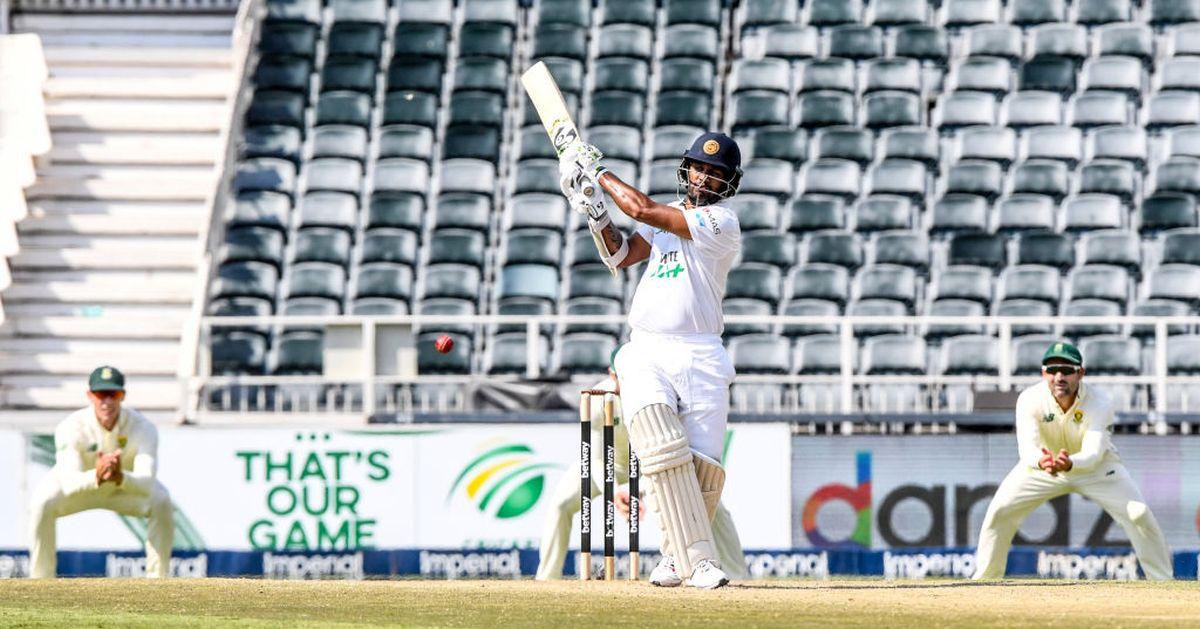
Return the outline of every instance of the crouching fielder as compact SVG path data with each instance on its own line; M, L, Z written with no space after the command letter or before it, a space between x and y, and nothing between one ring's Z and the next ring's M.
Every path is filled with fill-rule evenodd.
M684 198L670 204L660 204L601 167L599 150L586 144L567 148L560 159L560 184L574 209L587 215L588 225L599 245L604 263L614 269L649 260L629 309L630 340L615 358L630 439L655 497L653 503L664 538L664 558L650 578L655 584L715 588L726 584L729 578L720 568L711 524L724 485L724 470L719 464L728 411L728 389L735 372L722 343L723 320L721 308L728 272L740 249L740 229L735 212L719 204L735 194L741 174L739 149L734 140L721 133L704 133L683 154L677 177ZM606 191L620 210L641 225L628 238L614 227L599 190Z
M539 563L536 578L542 580L561 578L564 560L567 554L573 518L580 508L579 462L575 461L571 468L566 472L552 494L551 505L545 520L540 546ZM729 576L735 578L745 578L745 558L731 514L723 505L718 505L712 526L720 562ZM628 459L620 454L628 451L628 434L622 417L620 398L614 399L614 444L617 454L615 462L616 482L622 484L617 487L616 499L618 512L627 519L630 508L628 486ZM592 443L601 443L604 423L601 405L593 404L591 423L593 432ZM620 393L616 375L610 367L609 376L591 388ZM604 470L603 448L592 448L592 470ZM593 475L591 494L594 498L602 493L601 479Z
M1148 579L1161 580L1172 579L1172 565L1166 542L1157 522L1120 459L1110 437L1115 412L1108 397L1096 389L1081 384L1084 371L1081 353L1070 343L1054 343L1043 356L1043 381L1022 391L1016 405L1016 430L1020 460L996 491L985 516L979 540L974 579L1001 578L1005 575L1008 550L1023 518L1046 501L1071 492L1079 493L1102 507L1126 532Z
M128 516L148 518L146 549L146 572L148 577L168 577L173 535L172 502L166 489L156 478L157 429L136 410L121 407L124 396L124 377L115 367L103 366L94 370L89 379L89 406L73 413L57 426L55 433L56 463L36 489L31 504L32 543L30 548L31 576L35 578L52 578L56 576L56 518L92 509L106 509Z

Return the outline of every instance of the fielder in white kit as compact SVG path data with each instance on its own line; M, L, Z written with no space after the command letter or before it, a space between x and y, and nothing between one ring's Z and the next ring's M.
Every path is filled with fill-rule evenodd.
M31 577L52 578L57 576L56 518L92 509L104 509L135 517L148 518L146 546L146 575L153 578L169 576L173 534L173 507L168 491L156 478L157 428L137 410L123 406L125 378L115 367L104 366L94 369L89 378L89 406L73 413L57 426L55 433L56 463L36 489L30 506L32 537L30 549Z
M649 260L634 297L629 316L632 335L615 360L630 439L657 500L653 502L664 537L663 559L651 575L652 584L667 586L688 585L709 590L728 584L728 577L720 567L711 524L723 488L725 472L719 463L729 407L729 387L735 374L732 363L722 344L723 319L721 309L727 275L742 246L736 213L718 203L734 195L741 177L740 152L734 139L719 133L704 133L685 151L677 175L684 199L668 205L656 202L600 166L601 151L584 143L567 148L560 160L560 183L573 208L587 216L589 227L603 242L602 260L611 268L623 268ZM614 226L604 204L601 187L623 212L640 224L628 239Z
M1115 414L1109 396L1083 384L1083 360L1079 350L1069 343L1053 343L1043 356L1043 381L1022 391L1016 407L1016 430L1020 460L999 486L986 512L979 539L974 579L1002 578L1006 573L1007 554L1019 525L1029 513L1048 500L1074 491L1099 505L1126 531L1147 579L1168 580L1174 576L1170 555L1161 529L1117 453L1110 436Z

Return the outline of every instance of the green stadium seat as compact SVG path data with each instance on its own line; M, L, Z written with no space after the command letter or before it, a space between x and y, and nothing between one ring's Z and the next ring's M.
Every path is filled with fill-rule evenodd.
M742 263L732 269L729 273L726 289L726 298L731 299L743 298L760 300L769 303L772 308L776 307L782 299L782 275L778 267L760 263Z
M748 194L763 194L773 196L781 202L787 202L792 195L792 188L794 181L792 164L784 161L764 158L756 158L744 163L744 175L738 191Z
M367 297L359 299L354 299L351 304L350 314L363 316L386 315L405 315L409 313L408 304L402 300L378 297Z
M1129 297L1129 280L1127 271L1122 267L1107 265L1085 265L1074 268L1069 277L1071 299L1091 298L1112 301L1124 307Z
M804 375L821 374L837 374L841 372L840 347L841 341L837 334L817 334L800 340L797 345L797 372ZM854 351L853 355L855 359L852 364L857 367L857 360L858 352Z
M256 90L278 90L296 92L307 96L312 72L312 64L310 60L302 57L264 57L260 59L254 73L253 84Z
M518 152L518 160L535 159L557 159L553 145L550 142L544 127L539 124L525 127L519 131Z
M926 347L923 339L915 336L898 334L876 336L866 340L863 347L864 361L862 372L869 375L882 374L925 374L927 369Z
M819 55L819 45L820 41L819 32L815 27L803 25L796 23L776 24L761 30L764 38L764 52L766 56L785 59L791 62L814 58ZM773 6L782 6L786 12L786 4L768 2Z
M655 111L655 127L677 126L708 128L712 115L712 103L706 96L697 96L695 92L673 91L660 93Z
M977 302L959 299L940 299L931 303L927 311L930 316L981 317L987 314L984 305ZM940 339L962 335L983 333L985 327L959 324L929 324L923 333L927 341L936 341Z
M312 191L333 191L356 194L360 191L362 183L363 167L361 163L355 160L338 158L321 158L308 161L307 180L307 190Z
M1183 302L1160 299L1147 299L1135 305L1133 312L1134 316L1170 317L1177 316L1188 316L1192 314L1188 304ZM1131 336L1145 339L1154 337L1156 333L1154 325L1135 325L1130 332ZM1190 334L1190 328L1185 325L1170 325L1167 333L1171 335ZM1168 361L1175 350L1177 339L1172 339L1172 343L1168 347ZM1195 351L1192 347L1189 351ZM1200 356L1198 352L1195 356Z
M847 316L880 317L888 317L903 316L910 314L905 305L899 302L887 299L863 299L851 302L847 308ZM903 325L892 323L869 323L854 325L854 331L857 336L864 338L892 334L903 334L905 329Z
M426 23L406 22L402 21L395 27L393 41L393 55L398 56L424 56L445 59L449 48L449 32L446 25Z
M342 229L326 227L312 227L305 229L300 229L296 234L292 259L293 263L314 262L324 262L336 264L344 268L349 266L351 259L352 240L351 234Z
M378 191L392 191L425 193L429 180L429 165L422 161L400 158L379 159L376 166L374 189Z
M1195 228L1179 228L1165 232L1161 235L1162 247L1161 262L1165 264L1183 264L1200 265L1200 231Z
M799 11L799 3L775 2L768 0L749 0L743 4L744 14L742 25L743 36L747 33L763 27L796 23Z
M243 226L257 226L268 227L284 233L287 229L290 221L291 201L287 195L268 191L247 191L238 194L226 207L225 220L228 228Z
M791 372L791 347L787 340L770 334L761 334L740 337L730 341L729 346L730 357L737 372L749 374L786 374Z
M902 314L910 314L917 298L917 275L911 267L886 264L875 264L863 268L855 278L858 286L858 298L864 300L886 300L903 304L906 310Z
M323 346L323 337L320 332L306 331L293 331L283 333L277 343L274 365L271 375L321 375L323 366L322 358Z
M329 316L341 314L341 305L338 301L317 297L298 297L285 300L281 313L284 316ZM290 325L285 329L289 331L304 329L300 327Z
M973 301L988 306L992 300L992 274L990 269L976 266L951 266L934 275L932 285L933 300L952 299L960 299Z
M608 125L620 125L640 129L642 125L645 108L645 98L639 94L617 91L595 93L592 99L592 106L590 120L590 126Z
M305 124L305 97L299 94L281 91L262 90L255 92L248 107L245 119L247 126L264 125L282 125L303 128Z
M598 41L598 58L615 57L626 57L649 62L654 53L653 38L653 33L650 27L634 24L613 24L602 26Z
M814 134L816 145L814 158L833 158L853 161L864 167L873 160L875 138L869 130L851 126L838 126L819 129Z
M570 249L571 254L570 261L571 268L582 265L603 263L601 262L598 251L594 243L589 230L581 229L570 234L572 245Z
M1052 267L1032 265L1022 265L1005 268L1000 277L1000 283L1003 299L1026 299L1046 302L1056 309L1062 292L1059 283L1059 270Z
M1193 0L1150 0L1149 23L1156 27L1163 27L1178 24L1200 22L1200 3Z
M567 278L568 288L567 299L586 298L605 298L620 304L624 299L624 289L622 277L613 277L607 266L600 264L585 264L572 267Z
M370 96L374 94L376 89L376 75L378 68L376 61L372 59L357 57L342 56L327 58L321 70L322 92L345 91L361 92Z
M1150 272L1148 297L1152 299L1171 300L1187 303L1190 307L1195 308L1200 302L1200 273L1194 265L1176 264L1165 264L1157 267Z
M829 33L829 57L844 58L860 61L884 56L884 41L882 29L861 24L846 24L833 27Z
M484 372L490 375L503 374L522 374L526 371L527 351L526 333L522 332L509 332L495 335L491 338L484 356ZM544 372L547 366L548 348L545 338L540 335L534 342L538 344L539 369Z
M1001 235L978 233L957 234L950 240L948 252L948 264L955 265L969 265L989 268L997 271L1007 266L1007 257L1005 239Z
M647 62L640 59L620 57L610 57L596 60L592 67L592 77L593 89L597 92L607 91L611 90L633 92L644 95L649 89L649 66Z
M600 149L606 159L614 159L635 162L641 161L641 148L643 144L640 129L620 126L602 126L587 129L584 134L588 141ZM547 137L543 134L543 138Z
M269 21L263 24L257 46L258 53L263 56L291 56L302 57L312 59L315 55L316 43L319 38L319 29L316 24L300 23L279 23Z
M385 100L383 124L387 125L398 124L405 124L423 126L433 129L437 127L437 97L431 94L408 91L388 93ZM366 118L369 123L369 101Z
M1019 27L1006 24L985 24L967 30L967 56L974 57L996 57L1004 59L1014 64L1023 58L1023 34Z
M211 357L210 362L213 375L260 375L264 373L267 353L267 342L262 336L254 333L235 330L231 331L214 331L210 347Z
M1136 193L1138 175L1131 164L1127 162L1112 160L1094 160L1081 168L1078 173L1079 184L1078 192L1082 194L1091 193L1100 193L1116 196L1126 203L1130 203ZM1159 175L1165 174L1160 165Z
M259 261L268 263L279 269L282 265L284 242L283 234L275 229L257 226L242 226L228 229L225 234L224 243L218 248L217 259L224 263L251 261Z
M930 7L923 2L910 2L906 0L878 0L871 5L873 16L867 21L875 26L892 27L913 24L924 24L929 18Z
M803 129L793 129L786 127L768 127L759 129L754 133L753 146L753 154L755 158L764 158L784 160L798 166L807 160L808 154L808 135Z
M1084 299L1079 299L1068 302L1063 311L1064 316L1075 316L1098 317L1120 316L1124 314L1121 307L1114 303L1102 300ZM1080 339L1087 337L1101 335L1113 335L1121 333L1121 325L1089 323L1085 324L1063 325L1063 335L1069 338Z
M841 315L839 304L821 299L793 299L788 302L783 311L784 316L818 316L832 320ZM781 334L787 337L800 337L818 334L836 334L837 326L831 323L825 324L797 324L789 323L782 325Z
M929 239L924 231L897 230L880 233L876 235L873 244L875 262L879 264L895 264L910 267L923 274L927 271L931 257Z
M1042 194L1016 193L998 201L996 205L997 222L996 232L1007 235L1027 231L1053 231L1055 227L1055 218L1058 210L1052 197Z
M498 186L496 179L495 165L483 160L463 158L443 160L441 164L440 189L443 193L467 192L481 195L490 198Z
M856 90L856 71L854 63L850 59L830 58L812 60L802 66L802 73L799 86L799 92L810 92L839 91L853 94Z
M929 230L932 235L939 235L979 232L988 231L988 206L985 198L974 194L952 193L945 195L934 204L932 219Z
M448 263L472 265L482 270L485 264L486 241L484 235L478 231L459 229L438 229L433 233L430 243L428 262L432 264Z
M720 47L718 30L708 26L696 24L677 24L667 26L663 39L664 43L663 59L667 59L679 57L689 57L715 62L719 54Z
M395 3L399 5L399 15L401 23L415 22L420 23L432 23L448 27L454 19L454 0L406 0Z
M780 203L776 198L767 195L745 194L739 194L727 202L728 206L736 212L741 230L744 235L759 231L776 232L780 224Z
M996 305L995 312L996 316L1031 316L1050 317L1058 314L1057 310L1047 302L1021 299L1011 299L1009 300L1002 300ZM1054 330L1055 326L1048 324L1024 324L1020 325L1013 325L1011 329L1014 336L1020 336L1034 334L1051 334ZM1040 351L1044 351L1044 347Z
M791 279L789 299L815 299L834 303L839 306L844 306L850 292L849 274L846 268L840 265L824 263L809 263L798 267L793 271Z
M346 91L322 93L318 101L316 119L317 125L343 124L366 128L370 125L371 99L368 95L362 93Z
M1199 224L1197 219L1196 204L1191 196L1178 193L1159 193L1146 198L1141 202L1139 210L1140 225L1139 230L1143 236L1154 235L1169 229L1195 227Z
M455 69L454 90L478 90L505 95L508 89L508 64L506 60L487 57L474 57L459 60Z
M442 59L414 56L397 56L392 59L387 71L386 87L389 94L396 92L426 92L436 97L440 95L444 70Z
M476 194L451 193L439 195L433 217L435 230L454 229L466 229L473 230L483 233L490 233L492 226L492 209L488 199Z
M516 264L503 267L500 274L499 299L505 299L519 297L537 298L553 303L557 303L559 292L559 276L558 269L550 266L535 264Z
M298 165L300 160L300 152L302 141L300 130L294 127L282 125L266 125L249 127L244 130L239 147L239 158L271 157L285 159Z
M731 91L735 93L753 90L761 90L778 92L786 95L791 93L791 69L789 64L785 59L769 58L762 59L742 59L734 61L731 77Z
M385 227L392 227L410 230L418 234L422 231L423 217L425 210L425 204L423 195L419 193L391 192L377 192L372 195L369 203L366 227L370 229Z
M995 125L997 117L997 108L996 99L988 93L960 91L941 95L935 108L935 125L943 134L966 127Z
M291 265L289 272L288 289L288 297L318 297L340 301L345 293L346 283L346 272L344 268L336 264L321 262L304 262Z
M358 223L357 215L358 205L356 195L339 192L327 191L306 194L299 205L299 227L331 227L341 229L349 233L354 233Z
M429 317L456 316L473 315L477 314L476 304L470 301L458 299L439 299L422 300L416 307L414 313ZM456 338L462 336L469 338L474 338L476 334L476 326L469 323L451 323L436 319L432 321L414 326L414 331L419 335L428 334L449 334Z
M282 159L265 157L241 160L237 164L232 187L238 192L258 190L276 192L290 196L295 192L296 166L292 162Z
M649 27L655 26L657 16L656 14L657 4L656 0L604 0L601 4L603 11L602 25L615 24L632 24Z
M514 48L514 27L502 24L468 22L463 25L459 40L459 56L465 58L482 56L503 59L511 58Z
M428 161L433 158L433 151L434 135L433 130L425 127L409 125L394 125L382 128L379 140L379 158L383 159L396 157L400 158L421 159Z
M733 130L737 131L767 126L787 126L789 122L789 115L788 98L785 94L768 91L756 90L735 94L731 104L732 108Z
M831 229L839 229L844 228L845 202L842 198L828 195L812 194L806 194L793 201L790 207L787 231L794 233L803 233Z
M623 303L606 298L590 297L581 297L568 300L564 314L571 315L621 315L623 310ZM605 334L614 339L619 339L621 332L622 323L572 323L565 326L565 333L589 332Z
M1086 130L1098 127L1129 124L1128 100L1121 94L1098 91L1094 91L1076 95L1071 101L1071 109L1072 125ZM1150 120L1146 124L1148 129L1156 127L1158 122L1162 122L1164 126L1183 123L1158 120L1156 123L1154 103L1164 104L1162 100L1156 100L1161 94L1151 96ZM1174 108L1167 106L1168 113L1175 114Z
M725 299L722 305L722 312L726 316L723 337L727 339L735 337L753 334L768 334L771 330L771 325L767 323L741 323L729 321L728 316L733 315L769 316L775 314L771 304L758 299Z
M1077 7L1076 22L1081 25L1088 26L1098 26L1111 23L1126 22L1130 20L1132 16L1131 0L1080 0Z
M778 267L784 274L796 263L796 244L795 237L789 233L747 233L744 229L742 240L742 250L741 263L762 263Z
M1096 337L1085 339L1080 342L1080 352L1088 357L1088 372L1097 375L1138 375L1142 373L1140 356L1141 352L1141 345L1137 339L1121 336L1110 336L1108 337Z
M507 264L539 264L557 266L561 260L563 251L562 235L557 231L537 229L526 229L509 232L504 247L504 259Z
M327 4L332 10L334 23L341 23L348 22L355 23L377 24L381 25L387 22L387 16L388 6L386 0L328 0Z
M652 160L671 159L680 159L685 151L698 136L705 132L702 127L696 127L677 125L656 128L653 132L653 138L651 142Z
M367 160L368 135L365 128L347 125L326 125L314 129L312 158L341 158L354 160L361 164Z
M666 11L666 25L689 24L699 24L718 29L722 21L721 0L664 0Z
M974 375L993 376L999 373L999 350L995 338L987 335L964 335L947 339L942 348L942 374L951 376L962 375Z
M537 192L561 194L558 184L558 161L549 159L535 159L520 161L516 167L516 177L515 194Z
M380 57L384 35L383 24L349 23L335 23L330 30L327 46L328 57L353 56L364 57L378 61Z
M557 23L544 23L537 26L534 33L532 57L536 59L547 58L563 58L582 62L587 59L587 29L576 25Z
M847 24L861 23L862 5L861 0L813 0L810 6L809 25L824 28Z
M322 21L322 3L318 0L275 0L267 4L265 22L270 23L282 22L301 23L320 25Z
M503 123L504 111L504 97L498 94L476 91L456 92L450 102L450 125L464 125L501 127Z
M569 24L584 27L591 26L591 11L592 3L588 0L539 0L537 8L538 22L542 24L556 23Z
M422 295L424 299L440 297L464 299L478 303L482 281L480 269L472 265L454 264L438 264L425 267L423 272L424 284Z
M856 199L861 189L860 178L860 172L857 164L849 160L826 158L811 163L803 175L804 189L805 194L819 194L839 196L849 201Z
M1017 239L1017 254L1016 263L1020 265L1031 264L1055 267L1061 271L1066 271L1075 266L1074 240L1071 236L1064 234L1037 232L1021 233Z
M525 228L539 228L563 231L567 225L568 211L566 200L560 195L541 193L531 193L512 197L507 205L503 226L506 231Z
M416 233L405 229L389 228L378 228L367 231L363 239L361 258L361 263L384 262L391 262L403 264L414 267L418 265L418 244L419 238Z
M443 141L443 159L462 159L481 160L492 163L499 162L500 144L500 128L481 126L456 126L447 129Z
M865 198L856 203L851 213L855 220L855 232L866 233L891 230L903 230L912 227L914 210L910 200L901 196L881 194Z
M435 348L436 340L441 333L437 332L419 335L416 343L418 350L417 363L418 373L427 375L446 374L466 374L471 373L472 339L468 337L457 340L451 350L444 354L438 352Z
M806 129L811 129L828 126L849 125L855 125L855 111L854 98L848 94L834 91L822 91L803 94L798 100L799 118L799 126Z
M501 25L512 29L516 27L520 18L520 8L517 0L467 0L463 3L464 9L464 25Z
M366 297L383 297L401 300L407 302L411 300L413 289L413 271L411 267L402 264L382 262L360 264L355 284L354 295L357 300Z
M898 57L912 58L938 66L945 66L949 57L949 45L945 30L934 26L924 25L907 25L896 29L894 41L894 54Z
M1118 197L1105 194L1081 194L1068 199L1064 205L1064 223L1063 230L1072 233L1079 233L1092 230L1121 228L1125 221L1126 211Z
M564 374L579 374L590 373L601 374L606 373L609 367L609 356L617 346L617 341L608 335L583 333L566 335L559 341L559 353L557 370Z
M920 97L910 93L894 91L882 91L870 94L863 99L864 115L863 125L868 128L877 130L893 127L915 126L923 124L924 118Z

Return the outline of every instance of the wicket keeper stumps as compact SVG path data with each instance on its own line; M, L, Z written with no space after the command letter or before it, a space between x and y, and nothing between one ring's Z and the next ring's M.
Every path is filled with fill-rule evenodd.
M580 560L577 569L581 580L591 580L591 530L592 518L591 505L592 499L591 460L592 442L591 417L593 396L603 396L603 451L604 469L603 474L604 516L604 580L615 580L615 492L616 460L614 430L614 407L615 393L589 389L581 392L580 413L581 435L580 460ZM631 447L629 453L629 491L630 495L629 534L629 580L637 580L639 572L639 554L640 502L639 489L640 473L638 461Z

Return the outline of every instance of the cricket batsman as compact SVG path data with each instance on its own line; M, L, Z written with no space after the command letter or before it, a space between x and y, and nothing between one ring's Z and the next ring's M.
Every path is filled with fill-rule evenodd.
M125 395L125 377L113 366L100 366L90 373L88 397L90 405L71 414L57 426L55 433L56 460L53 467L36 488L30 507L31 540L30 553L32 578L52 578L56 576L56 522L57 518L92 509L107 509L124 515L148 519L146 549L146 571L148 578L168 577L173 535L173 506L167 490L156 478L157 430L140 412L121 405Z
M620 349L615 361L630 440L654 494L653 504L663 533L663 558L650 577L653 583L712 589L728 584L728 576L720 567L711 523L720 500L726 471L719 464L729 405L728 392L735 370L722 342L723 320L721 308L728 273L741 247L740 227L735 213L720 203L735 194L740 180L740 151L734 139L720 133L703 133L683 155L677 178L684 198L662 205L603 168L599 149L579 142L567 148L560 158L560 186L575 210L587 216L588 227L597 238L603 262L614 270L650 260L635 293L629 315L630 341ZM613 225L600 189L609 195L620 210L640 224L628 238Z
M974 579L1002 578L1005 574L1008 550L1023 518L1046 501L1073 491L1100 505L1127 533L1147 578L1155 580L1170 580L1173 568L1165 539L1155 518L1120 459L1110 437L1115 414L1109 396L1081 382L1085 372L1081 352L1070 343L1058 342L1049 346L1042 359L1043 381L1022 391L1016 405L1016 427L1019 461L998 488L986 513L979 538Z
M580 509L579 464L577 460L562 478L552 495L551 502L554 506L549 511L544 525L540 548L537 580L561 579L564 559L567 553L573 517ZM723 504L719 504L713 522L713 530L719 558L727 573L734 578L745 578L745 558L732 517ZM630 498L628 486L628 458L618 455L615 460L616 479L619 484L616 493L617 510L628 520ZM622 420L620 397L614 399L614 445L617 453L628 451L628 433ZM601 439L604 424L602 407L593 404L592 430L594 443ZM609 391L621 395L616 373L610 365L609 376L590 389ZM592 470L604 470L602 448L592 448ZM601 495L602 489L593 477L592 484L592 497Z

